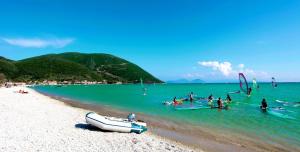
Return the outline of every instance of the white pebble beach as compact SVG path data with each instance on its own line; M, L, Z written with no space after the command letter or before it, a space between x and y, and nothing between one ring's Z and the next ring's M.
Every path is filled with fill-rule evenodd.
M80 151L86 151L90 152L95 151L116 152L125 151L180 151L202 151L202 150L193 148L171 140L155 135L150 132L146 132L141 134L129 133L105 132L98 130L93 130L86 128L85 115L89 111L82 109L69 106L62 102L41 94L29 88L23 87L14 87L10 88L0 88L0 115L1 119L0 128L0 151L6 152L7 151ZM21 89L28 91L28 94L16 93Z

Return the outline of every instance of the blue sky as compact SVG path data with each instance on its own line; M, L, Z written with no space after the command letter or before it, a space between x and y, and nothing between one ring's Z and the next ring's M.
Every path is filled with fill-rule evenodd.
M170 80L182 78L193 79L202 79L209 82L222 81L237 81L237 72L244 72L249 80L256 76L258 81L269 81L272 76L276 77L278 81L300 81L299 59L300 55L300 0L251 0L247 1L235 0L221 1L209 0L205 1L177 0L151 0L147 1L135 0L130 1L124 0L100 1L43 0L11 1L1 1L0 10L0 55L12 59L17 60L42 54L63 52L108 53L124 58L135 63L162 80Z

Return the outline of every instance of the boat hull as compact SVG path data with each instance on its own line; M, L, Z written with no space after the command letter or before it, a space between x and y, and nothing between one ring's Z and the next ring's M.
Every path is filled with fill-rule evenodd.
M147 123L139 122L131 122L126 119L125 119L110 117L99 115L93 112L90 112L86 114L86 121L87 123L99 128L103 130L106 130L116 132L121 132L130 133L132 132L140 134L141 133L147 131L146 124Z

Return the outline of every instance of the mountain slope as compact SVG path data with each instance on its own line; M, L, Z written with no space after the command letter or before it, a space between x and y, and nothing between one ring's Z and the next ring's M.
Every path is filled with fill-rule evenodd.
M155 82L157 83L162 82L138 66L132 63L120 58L107 54L95 54L73 53L64 53L60 54L51 54L40 56L30 58L18 61L12 61L5 59L0 58L0 62L5 64L1 64L0 69L0 73L4 73L7 78L17 81L32 81L53 80L62 81L66 80L71 81L80 81L84 80L93 81L101 81L105 80L110 83L121 81L127 83L136 83L140 81L139 79L143 78L144 82L149 83Z
M158 82L160 81L144 70L138 66L132 63L118 57L112 55L106 54L93 54L71 53L61 53L63 54L58 54L59 57L81 64L93 71L96 72L105 78L112 78L116 81L135 82L139 82L141 77L143 79L145 83Z
M101 77L92 72L87 68L77 63L59 58L54 55L46 55L44 56L40 56L18 61L15 64L19 70L16 79L21 81L40 80L46 80L44 79L51 80L63 81L66 80L70 81L81 80L90 80L100 81Z
M10 60L0 56L0 73L4 75L9 78L14 76L17 72L18 71L16 66L15 66L13 61Z

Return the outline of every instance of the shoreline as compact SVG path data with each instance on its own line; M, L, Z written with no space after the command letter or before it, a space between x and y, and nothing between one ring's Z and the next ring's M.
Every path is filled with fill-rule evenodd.
M121 133L104 131L86 124L85 119L85 114L89 111L82 108L78 108L68 105L64 102L59 101L39 93L31 88L19 87L13 87L11 88L0 88L0 111L2 123L0 125L0 151L105 151L112 152L125 151L125 152L138 151L202 151L201 149L197 149L156 135L149 132L141 133L143 134L127 133ZM28 91L30 93L24 94L18 93L19 88L20 89Z
M262 141L253 137L247 137L247 135L237 134L224 133L216 131L212 132L212 130L205 128L197 126L193 126L190 124L184 124L177 122L143 114L137 112L137 118L141 119L147 123L150 133L160 137L166 138L171 140L196 149L202 149L206 151L294 151L298 149L290 148L287 149L288 145L284 146L276 144L270 144ZM106 107L99 105L84 103L61 97L47 94L33 90L39 93L64 103L69 106L83 109L87 110L91 110L103 115L107 115L117 117L126 117L129 111L119 110L114 109L110 107Z

